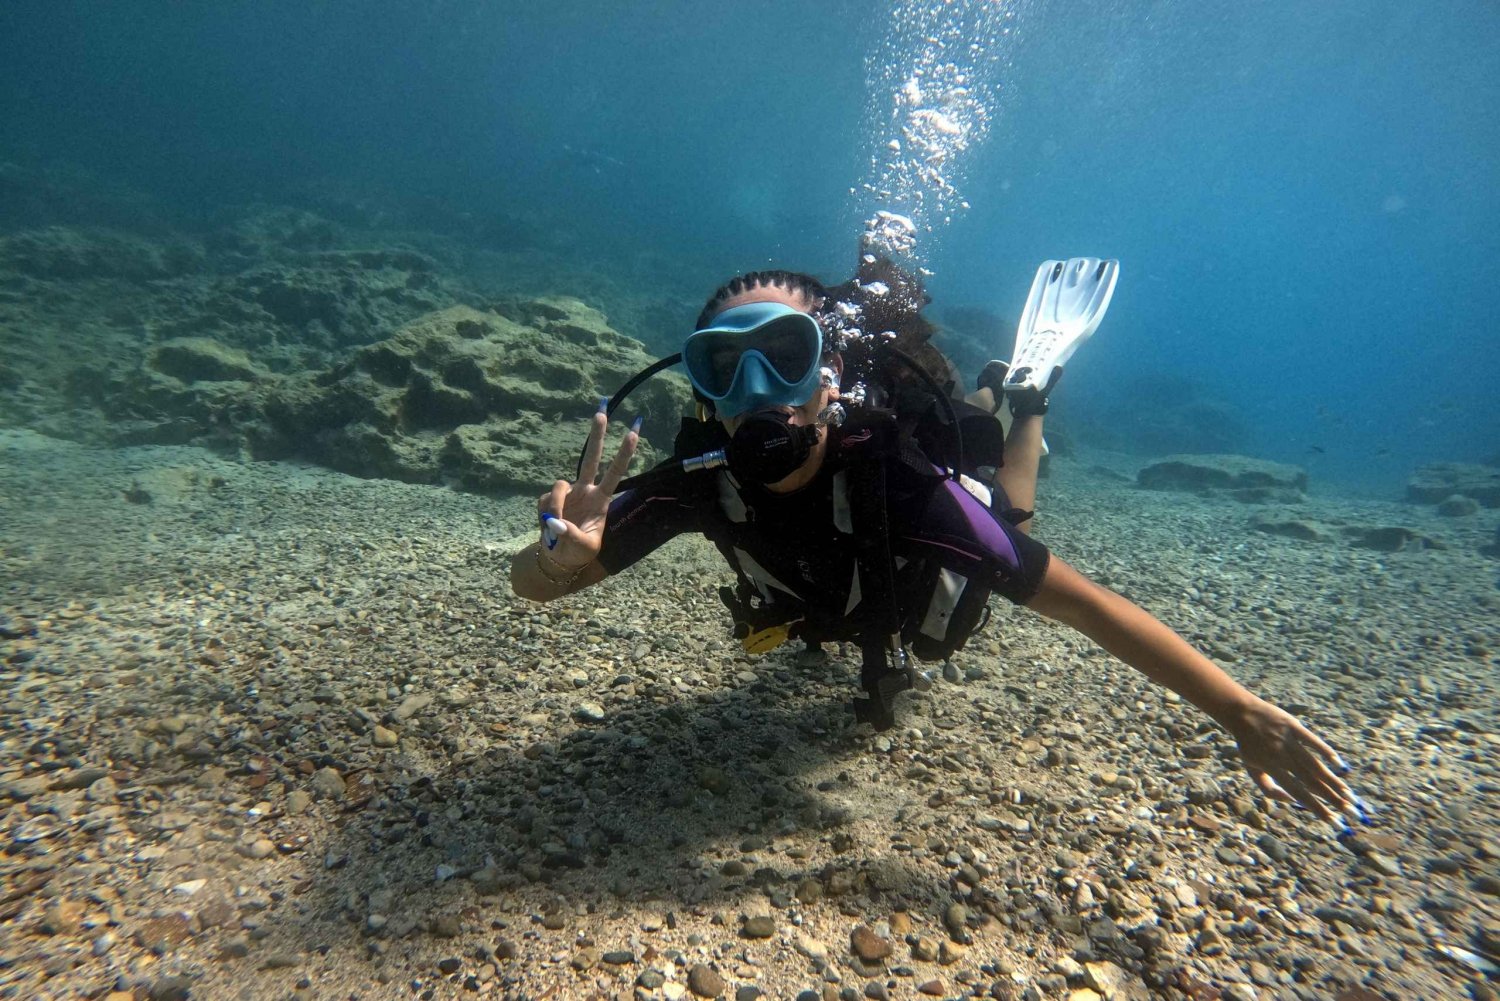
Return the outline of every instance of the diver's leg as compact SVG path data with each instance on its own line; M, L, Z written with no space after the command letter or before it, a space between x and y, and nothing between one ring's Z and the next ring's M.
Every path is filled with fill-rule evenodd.
M1006 433L1003 466L996 472L995 483L1003 491L1013 509L1034 513L1040 459L1044 452L1043 423L1049 404L1048 397L1061 375L1062 369L1056 368L1042 389L1025 387L1008 391L1004 395L1009 405L1011 420ZM1020 530L1029 534L1031 519L1027 518L1019 523Z
M1043 415L1014 416L1005 440L1004 463L997 471L994 482L1008 499L1011 507L1024 511L1034 511L1037 479L1043 444ZM1028 518L1017 525L1019 530L1028 534L1032 521Z
M965 397L965 402L976 407L986 410L998 416L999 404L995 393L989 387L982 387L977 391Z

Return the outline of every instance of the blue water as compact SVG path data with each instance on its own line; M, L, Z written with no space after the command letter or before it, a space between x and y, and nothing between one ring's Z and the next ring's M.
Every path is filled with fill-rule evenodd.
M1078 357L1057 397L1056 415L1102 443L1163 448L1156 415L1198 397L1237 428L1239 450L1308 465L1316 483L1393 493L1415 464L1431 459L1485 460L1500 452L1500 128L1500 8L1485 0L1424 5L1344 2L1051 4L1019 2L990 82L998 94L988 141L966 153L961 190L971 207L925 238L936 311L971 306L995 315L995 355L1004 357L1035 265L1047 257L1120 257L1124 272L1106 325ZM310 191L371 192L506 221L517 242L583 256L661 290L690 325L688 302L735 272L771 265L846 277L862 219L882 205L852 194L883 136L871 122L868 61L886 50L891 8L886 2L610 3L92 3L10 0L0 10L0 159L73 167L155 198L192 220L244 201L305 202ZM665 350L677 331L662 330L652 344Z

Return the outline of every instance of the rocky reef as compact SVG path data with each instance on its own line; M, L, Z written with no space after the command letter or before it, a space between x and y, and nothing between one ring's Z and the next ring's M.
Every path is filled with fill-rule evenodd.
M596 402L654 359L639 342L616 332L598 309L569 297L483 294L465 280L460 252L430 233L404 242L383 243L307 210L278 206L249 206L193 233L153 222L149 233L82 225L42 225L0 236L0 423L29 426L56 436L103 444L203 444L252 458L295 458L356 474L494 492L535 488L571 470ZM645 417L645 436L669 442L691 401L685 379L667 374L640 388L619 418ZM636 466L655 455L645 443Z
M289 374L272 373L241 350L206 337L176 338L157 346L136 370L110 384L103 397L119 440L133 444L207 442L260 459L302 459L355 475L422 483L447 483L484 493L536 488L571 470L600 393L614 389L652 360L638 343L611 330L600 312L572 298L554 298L505 305L500 310L455 306L417 318L389 337L354 350L345 360L323 369ZM692 401L685 379L670 373L641 386L618 417L643 416L652 434L667 441ZM655 454L647 443L638 461L652 462Z
M1494 466L1451 462L1425 464L1407 481L1406 498L1417 503L1445 506L1443 513L1451 516L1472 513L1480 506L1487 508L1500 508L1500 469ZM1466 498L1470 503L1464 504Z
M1299 467L1237 455L1214 454L1200 455L1170 455L1141 469L1136 480L1141 487L1154 490L1180 491L1209 496L1219 496L1249 503L1296 502L1302 499L1307 487L1307 473Z

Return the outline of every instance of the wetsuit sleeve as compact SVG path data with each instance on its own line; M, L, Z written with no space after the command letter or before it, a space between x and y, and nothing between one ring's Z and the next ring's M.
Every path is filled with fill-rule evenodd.
M1024 604L1038 593L1051 556L1047 547L1002 519L950 478L912 502L893 525L903 547L936 559L941 566L979 583L1017 604ZM995 500L997 507L1006 507L1005 497L997 490Z
M613 499L608 512L598 561L610 575L620 572L679 534L699 529L699 520L694 499L669 486L624 491Z

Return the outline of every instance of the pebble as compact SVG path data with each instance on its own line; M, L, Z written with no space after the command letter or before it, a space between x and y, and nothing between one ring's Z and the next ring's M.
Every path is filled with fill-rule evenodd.
M78 901L64 899L53 901L44 908L40 927L43 932L50 935L72 934L80 927L84 912L83 905Z
M578 705L574 712L574 718L580 722L595 723L605 721L606 713L602 706L594 702L583 702Z
M793 938L794 948L805 957L819 963L826 962L829 956L829 950L825 944L802 931L797 931Z
M324 767L315 771L309 783L310 790L316 796L333 799L341 799L345 795L346 789L345 781L337 769L330 767Z
M1289 857L1289 852L1285 844L1272 834L1264 833L1257 838L1256 844L1269 858L1278 863L1285 863Z
M0 794L11 799L25 801L48 791L49 785L47 777L43 775L38 775L21 778L9 779L0 784Z
M1372 916L1366 912L1346 907L1328 905L1316 908L1313 912L1315 917L1325 922L1337 922L1342 923L1361 931L1370 931L1374 929L1375 922Z
M746 938L763 939L772 937L776 931L776 924L773 918L767 915L750 917L744 924L742 930Z
M260 838L246 844L241 844L238 849L239 853L245 857L254 860L263 860L271 856L275 851L275 845L270 839Z
M395 710L393 714L397 720L404 722L409 720L432 704L434 700L432 696L427 694L414 694L406 696Z
M968 908L962 904L954 902L945 909L943 920L944 925L953 940L962 944L968 944L972 938L966 926L969 913Z
M297 816L305 812L312 802L313 798L310 793L299 789L288 793L285 803L285 813L290 816Z
M375 725L372 731L372 742L376 747L385 748L396 747L399 743L399 736L396 732L379 725Z
M109 774L108 769L101 767L86 767L63 773L53 779L48 788L55 791L63 791L84 789L101 779L106 778Z
M695 995L705 998L715 998L723 992L725 985L723 977L709 965L702 963L697 963L691 968L688 975L688 987Z
M879 935L867 925L858 925L851 933L850 943L852 952L862 961L868 963L881 963L892 954L894 947L890 940Z

